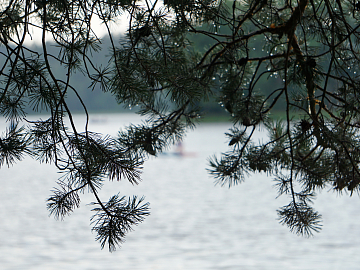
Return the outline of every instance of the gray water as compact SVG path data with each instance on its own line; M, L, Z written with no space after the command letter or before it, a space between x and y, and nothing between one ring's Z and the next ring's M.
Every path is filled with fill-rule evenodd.
M305 238L294 235L278 223L276 209L288 203L286 196L275 199L277 195L272 180L265 175L250 176L245 182L230 189L214 185L213 180L206 171L208 156L228 150L224 134L230 124L202 124L196 130L189 133L184 142L185 151L189 153L188 157L165 155L147 161L144 166L143 181L137 186L133 186L126 181L106 183L100 195L106 200L113 194L146 196L146 200L151 203L151 215L132 232L127 237L121 248L113 253L101 249L89 225L91 195L83 195L81 207L63 221L57 221L48 216L45 201L58 176L57 171L51 166L27 159L10 168L1 168L0 173L1 188L0 193L0 269L74 269L78 270L103 269L160 269L169 270L184 269L188 270L197 269L215 270L308 269L359 269L360 257L360 219L358 215L360 208L360 202L357 194L351 198L344 196L340 197L331 191L324 191L318 197L314 206L323 216L323 230L311 238ZM126 115L98 115L90 125L91 130L115 135L118 129L132 121L138 121L137 117Z

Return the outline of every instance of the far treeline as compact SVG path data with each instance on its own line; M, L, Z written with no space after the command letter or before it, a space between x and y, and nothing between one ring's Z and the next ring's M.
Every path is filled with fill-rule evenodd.
M48 211L56 218L64 218L78 208L84 191L93 194L91 224L97 240L112 251L123 242L126 234L150 214L149 203L142 197L115 194L108 199L100 198L99 192L107 180L114 181L126 180L133 184L140 184L143 163L182 140L188 130L196 128L204 112L209 113L214 106L231 118L232 127L224 132L228 142L228 151L209 158L207 169L217 184L228 187L241 184L249 174L266 173L274 182L279 196L288 197L288 203L277 210L279 222L298 235L311 236L322 228L322 216L313 208L313 201L322 190L332 190L340 194L360 194L360 73L360 1L346 0L159 0L12 0L0 2L0 113L10 124L0 137L0 169L22 160L25 155L44 163L52 163L62 174L47 202ZM91 111L116 109L115 100L124 108L134 107L144 120L139 124L132 124L113 137L87 129ZM122 15L128 16L128 28L121 38L112 32L110 26ZM31 26L41 30L41 45L37 49L27 46ZM107 38L100 41L93 30L93 17L99 17L107 32ZM261 127L269 134L260 142L254 139L254 133ZM86 116L85 123L75 123L73 114L81 111ZM47 113L48 119L29 120L30 113ZM279 112L283 117L282 121L272 121L271 116ZM49 36L54 43L45 42Z
M102 91L99 85L91 86L92 81L82 72L79 69L71 78L71 84L77 91L77 93L81 98L90 113L106 113L137 112L140 108L135 104L121 104L111 93ZM221 104L215 93L219 93L219 84L215 84L212 90L215 94L206 102L199 101L201 108L201 119L213 121L231 121L226 109ZM108 35L99 38L99 52L91 54L89 57L95 65L105 67L112 64L110 57L112 48L112 44ZM189 44L200 51L204 50L213 44L212 40L205 36L198 40L190 35L189 38ZM73 113L82 113L84 112L81 104L75 93L71 91L67 93L67 102ZM58 78L65 78L64 67L59 61L50 61L53 74ZM59 56L60 50L56 43L47 41L48 53L55 56ZM124 35L117 34L113 37L113 42L118 46L127 39ZM34 51L41 53L43 48L35 42L29 47ZM33 113L37 114L39 111L32 108L25 109L29 114ZM265 91L270 89L263 82ZM40 113L47 113L45 110ZM209 26L203 27L210 28ZM0 47L1 52L2 47Z
M91 81L82 71L78 71L73 75L71 83L81 97L89 112L94 113L136 112L139 108L135 105L124 105L118 102L111 93L104 93L98 85L91 87ZM210 100L200 101L201 113L201 118L207 120L215 120L230 121L229 114L218 96L220 92L221 85L218 78L215 78L215 82L211 90L214 94L210 98ZM105 67L112 63L110 58L112 45L108 35L99 38L99 52L91 54L90 57L94 65ZM273 90L281 86L281 77L271 74L261 78L257 85L257 91L265 95L269 95ZM200 36L189 33L189 45L194 47L196 51L205 51L215 44L214 40L206 36ZM69 106L74 113L83 113L82 105L76 97L75 92L68 92L67 97ZM282 97L282 102L278 102L274 107L271 117L276 119L285 117L284 111L286 103ZM253 52L256 57L260 57L265 54L266 47L262 41L255 41L251 45ZM64 66L57 61L51 61L51 67L55 76L60 78L65 77L64 72ZM57 56L60 52L59 47L53 42L48 42L48 53ZM117 34L113 38L114 43L119 45L127 39L124 35ZM42 50L41 46L35 43L29 47L40 54ZM197 28L208 30L215 31L214 25L205 25ZM229 28L223 27L220 33L230 33ZM30 113L38 113L32 111L32 108L25 109Z

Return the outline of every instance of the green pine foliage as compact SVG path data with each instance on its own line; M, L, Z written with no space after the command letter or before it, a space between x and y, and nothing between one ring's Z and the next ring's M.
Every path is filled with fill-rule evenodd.
M279 221L297 234L309 236L321 229L321 216L311 205L318 192L329 187L340 193L358 194L360 188L359 87L360 1L318 0L274 1L186 0L142 1L132 0L83 0L79 1L59 0L13 0L0 3L0 112L11 125L0 137L0 165L9 166L28 155L42 162L54 164L62 174L47 203L50 213L57 218L63 218L79 207L82 192L91 192L94 196L92 224L102 248L107 246L111 252L123 241L126 234L149 214L149 204L138 198L115 195L105 202L97 195L106 180L127 180L134 184L139 183L143 162L150 156L155 156L172 144L180 141L189 128L194 128L201 115L203 103L214 99L228 112L234 127L228 132L229 150L220 157L215 156L209 159L209 170L218 184L232 187L246 180L247 175L261 172L273 176L279 196L289 196L289 204L278 209ZM86 77L89 91L98 88L109 93L123 106L137 106L145 121L139 125L131 125L114 138L87 130L89 114L74 82L79 74ZM73 119L69 95L76 98L86 116L85 131L80 131ZM93 17L99 18L108 31L111 45L106 52L102 51L101 40L93 30ZM123 14L128 16L126 36L119 41L109 26ZM32 37L31 26L41 30L41 50L32 50L25 41ZM46 112L50 117L44 120L28 121L26 107L38 113ZM269 136L259 143L252 138L259 128L266 129ZM271 113L279 108L283 109L283 120L271 121ZM99 65L93 60L100 55L108 55L108 60ZM49 48L48 37L52 38L56 48Z

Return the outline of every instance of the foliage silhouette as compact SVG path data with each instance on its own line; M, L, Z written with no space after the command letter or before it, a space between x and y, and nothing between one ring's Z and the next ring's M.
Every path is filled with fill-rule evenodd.
M279 220L297 234L309 236L321 228L321 215L312 208L311 203L318 191L330 187L339 192L358 193L360 180L359 121L359 81L360 5L358 1L320 0L257 0L253 1L193 0L136 1L128 0L10 0L1 2L0 11L1 76L0 87L0 112L11 124L0 140L0 165L10 165L28 154L42 162L52 163L64 173L48 202L49 212L60 219L69 214L79 205L81 192L90 190L94 196L95 214L92 218L93 228L102 247L108 246L111 252L121 243L127 232L149 214L149 205L136 197L121 197L117 194L104 203L97 194L105 179L114 180L126 179L136 185L139 181L143 161L150 155L156 156L170 144L180 141L187 129L195 127L201 113L201 104L214 97L229 114L235 126L227 133L230 149L220 157L209 158L210 172L219 184L231 186L241 183L249 173L264 172L274 177L279 195L288 195L290 203L278 210ZM140 114L146 118L141 125L133 125L114 138L89 131L87 127L89 116L86 106L72 83L80 72L88 79L89 90L99 87L105 92L110 92L119 103L128 106L138 105ZM107 30L111 43L106 64L96 65L92 56L100 54L101 40L94 31L93 17L99 18ZM75 94L86 116L86 131L80 131L74 122L67 97L69 93ZM128 15L126 38L117 43L110 26L122 14ZM32 50L25 41L31 37L31 28L41 29L41 52ZM50 118L31 122L27 120L26 106L37 112L49 112ZM258 127L266 127L269 137L260 143L253 142L252 137ZM271 112L280 105L284 110L285 120L276 122L269 119ZM51 37L58 50L49 52L47 37ZM61 66L64 74L54 76L54 62ZM299 120L291 119L293 112L299 116Z

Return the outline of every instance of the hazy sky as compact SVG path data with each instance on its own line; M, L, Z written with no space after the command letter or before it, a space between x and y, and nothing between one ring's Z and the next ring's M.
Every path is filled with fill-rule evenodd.
M127 16L124 15L120 17L116 23L111 23L110 25L110 29L114 34L123 33L127 30L129 21L128 20ZM34 44L41 44L42 34L42 30L38 28L33 27L29 28L30 35L26 36L25 44L29 45ZM102 37L107 34L107 30L104 24L101 24L101 22L99 18L94 17L93 20L92 25L93 29L98 37ZM52 39L52 38L51 34L48 34L46 38L47 41Z

